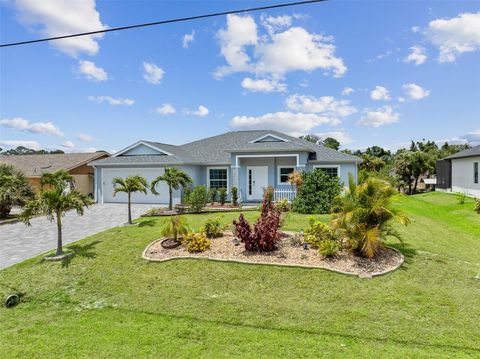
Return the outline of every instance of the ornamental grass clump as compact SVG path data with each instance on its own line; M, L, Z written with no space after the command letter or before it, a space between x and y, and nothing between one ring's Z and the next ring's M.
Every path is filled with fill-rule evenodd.
M267 188L264 194L261 210L261 214L259 218L252 229L250 225L241 213L238 221L234 221L236 237L244 244L247 251L251 251L266 252L276 250L280 235L279 229L280 227L280 213L273 204L273 188Z

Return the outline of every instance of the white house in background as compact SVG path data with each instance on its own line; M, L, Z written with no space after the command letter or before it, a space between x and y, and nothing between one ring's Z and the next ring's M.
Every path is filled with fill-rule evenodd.
M479 176L480 156L480 145L457 153L447 157L437 162L437 180L436 189L442 191L461 192L471 196L480 197L480 180Z

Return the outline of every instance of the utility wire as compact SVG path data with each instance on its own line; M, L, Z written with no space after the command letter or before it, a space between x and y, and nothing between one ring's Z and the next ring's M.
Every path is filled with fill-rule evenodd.
M179 18L147 23L138 24L127 26L111 28L101 30L79 33L40 39L25 41L1 44L0 47L8 47L55 40L77 37L97 34L118 31L131 29L151 26L162 25L171 23L182 22L226 15L233 14L259 11L279 8L296 6L309 4L323 2L328 0L308 0L306 1L300 1L267 6L250 8L213 13L194 16Z

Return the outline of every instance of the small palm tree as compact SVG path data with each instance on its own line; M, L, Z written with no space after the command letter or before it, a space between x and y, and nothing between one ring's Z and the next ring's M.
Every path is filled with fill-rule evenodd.
M389 221L394 220L406 226L410 222L408 218L400 213L390 205L391 197L398 193L385 181L375 178L370 178L361 185L356 185L353 176L350 174L349 183L349 187L343 194L335 199L333 209L333 215L332 226L337 230L346 238L351 249L356 252L366 257L371 258L378 254L379 250L383 245L384 238L391 236L401 240L399 234L393 230Z
M137 175L133 175L125 178L125 179L118 177L113 178L112 182L114 187L114 196L120 192L127 193L128 201L128 223L132 225L131 204L131 194L137 192L141 192L147 195L147 191L148 185L147 181L144 177Z
M62 218L68 210L75 210L79 215L83 215L85 207L92 203L87 197L76 190L69 190L69 185L72 181L72 176L63 169L52 174L43 174L41 178L42 187L36 199L27 203L20 217L27 226L31 225L30 220L34 215L39 214L46 215L49 220L57 223L57 246L56 255L63 255L62 234Z
M179 242L178 237L186 235L188 233L189 229L187 222L185 217L176 216L172 216L168 222L165 225L162 230L162 235L166 237L171 237L175 242Z
M23 172L8 164L0 164L0 218L7 218L13 206L18 206L22 207L29 201L33 199L35 194L32 187L29 184Z
M164 174L154 179L151 183L151 190L153 194L158 194L155 188L160 181L166 182L169 188L169 210L173 210L173 190L179 190L180 186L185 187L193 183L191 177L185 172L174 167L165 167Z

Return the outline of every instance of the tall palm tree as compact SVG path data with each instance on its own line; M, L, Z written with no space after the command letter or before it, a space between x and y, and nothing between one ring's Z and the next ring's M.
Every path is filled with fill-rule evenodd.
M332 225L336 229L346 238L351 249L360 254L366 257L371 258L378 254L385 238L391 236L401 240L397 232L394 231L390 225L390 221L394 220L406 226L410 222L408 218L400 213L391 206L391 198L398 192L386 182L377 178L370 178L359 186L355 184L353 176L350 174L349 183L349 187L343 194L335 199L333 207L333 214Z
M155 187L161 181L166 182L169 188L169 210L173 210L173 190L179 190L180 186L185 187L193 183L191 177L185 172L174 167L164 167L164 174L154 179L151 183L151 190L153 194L158 194Z
M7 218L13 206L18 206L22 207L29 201L33 199L35 194L33 189L29 184L23 172L17 169L13 165L5 164L0 164L0 218Z
M125 179L118 177L113 178L112 182L114 187L114 196L119 192L127 193L128 201L128 223L132 225L131 206L131 194L137 192L141 192L147 195L147 191L148 185L147 180L143 177L139 175L133 175L125 178Z
M83 215L85 207L92 203L87 197L76 190L68 190L69 184L71 177L66 171L61 170L50 174L43 174L41 178L41 182L43 186L38 194L37 198L27 203L20 217L27 226L31 225L30 220L34 215L39 214L46 215L49 220L57 223L57 246L56 255L63 255L62 238L62 218L68 210L75 210L79 215Z

